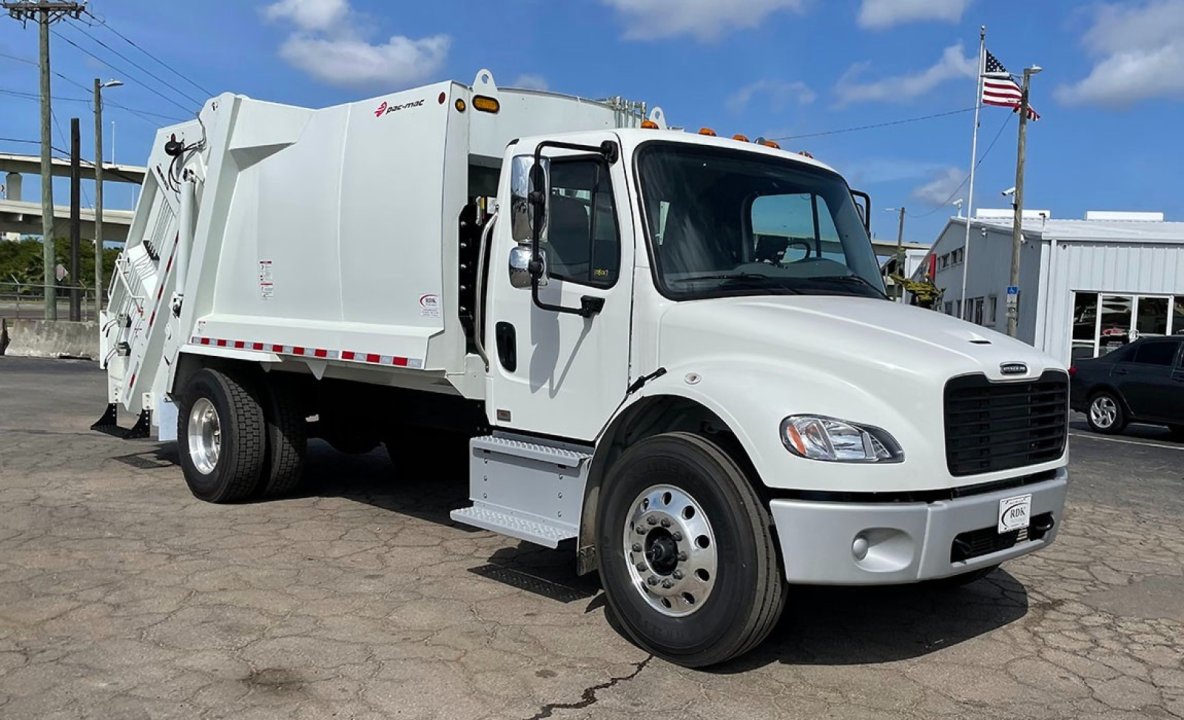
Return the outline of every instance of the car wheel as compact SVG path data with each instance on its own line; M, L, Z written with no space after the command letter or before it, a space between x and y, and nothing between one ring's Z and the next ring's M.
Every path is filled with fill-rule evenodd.
M636 644L669 661L692 668L720 663L749 651L767 636L780 616L786 594L768 513L741 468L722 448L705 438L687 433L668 433L649 438L633 446L614 464L605 480L596 521L600 574L613 617Z
M1087 421L1091 429L1098 433L1109 434L1117 434L1123 430L1127 421L1121 402L1115 394L1110 391L1101 391L1096 393L1091 397L1087 411Z

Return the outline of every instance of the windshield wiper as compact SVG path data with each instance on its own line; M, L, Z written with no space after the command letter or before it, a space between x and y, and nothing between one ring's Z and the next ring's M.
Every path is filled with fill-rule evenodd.
M853 281L871 290L884 299L891 299L884 291L860 275L854 274L843 276L827 276L812 278L809 280L818 281L826 281L849 282Z
M766 275L758 273L753 273L741 272L739 273L718 273L698 275L680 278L671 278L680 282L688 282L708 280L714 280L733 281L737 280L744 281L776 282L776 278Z

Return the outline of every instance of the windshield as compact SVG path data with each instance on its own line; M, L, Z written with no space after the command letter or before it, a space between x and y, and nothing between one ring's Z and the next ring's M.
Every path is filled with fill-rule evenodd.
M844 294L884 298L883 285L875 255L847 185L837 174L801 163L709 147L655 143L641 150L638 167L657 279L663 293L675 299L768 294Z

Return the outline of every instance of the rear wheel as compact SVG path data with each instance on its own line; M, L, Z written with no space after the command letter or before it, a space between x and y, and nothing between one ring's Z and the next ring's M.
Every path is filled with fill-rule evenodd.
M1172 435L1179 439L1184 439L1184 425L1170 425L1169 429Z
M281 378L273 378L268 387L265 399L265 414L267 441L267 452L264 474L263 494L267 496L281 496L292 492L300 486L302 480L307 444L306 419L293 387Z
M264 467L266 452L265 420L255 387L247 379L206 368L195 373L189 381L182 396L178 416L178 440L180 461L186 481L192 493L201 500L217 503L231 502L248 498L258 487Z
M610 470L604 485L596 522L600 573L610 608L628 635L640 646L672 662L691 667L714 665L749 651L768 635L781 614L785 593L767 512L739 466L715 443L690 433L668 433L643 440L625 453Z
M1087 411L1087 422L1093 431L1105 434L1117 434L1123 430L1127 421L1121 402L1115 394L1107 390L1096 392L1091 398Z

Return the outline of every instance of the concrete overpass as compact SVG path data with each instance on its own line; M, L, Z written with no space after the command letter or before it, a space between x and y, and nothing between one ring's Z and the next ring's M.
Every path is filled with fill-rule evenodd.
M39 236L42 232L42 211L40 203L22 201L24 175L40 176L41 168L39 156L0 153L0 173L4 173L5 199L0 200L0 239L9 233ZM128 210L104 209L104 242L125 241L134 213ZM104 185L108 182L142 184L146 173L146 168L140 166L104 164ZM68 236L69 218L69 205L54 206L55 234L60 237ZM82 222L81 237L94 239L94 209L82 207L80 214ZM70 177L70 164L66 159L53 158L50 173L55 177ZM81 166L82 179L94 180L94 165L85 161Z

